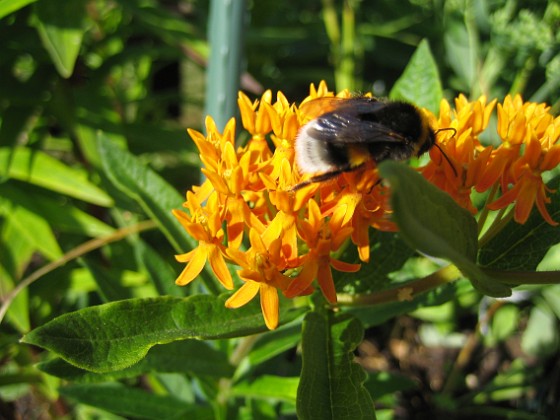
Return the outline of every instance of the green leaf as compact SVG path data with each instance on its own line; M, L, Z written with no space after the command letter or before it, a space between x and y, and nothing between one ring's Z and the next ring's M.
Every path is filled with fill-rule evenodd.
M522 349L529 355L541 358L547 357L557 352L560 347L560 340L558 328L558 321L554 313L544 303L534 307L531 311L526 329L523 334L521 342Z
M141 240L137 240L134 244L134 253L137 263L148 273L148 277L155 286L160 295L167 295L180 297L185 295L185 288L178 287L174 282L178 274L171 268L170 264L166 261L150 246L145 242Z
M60 258L63 253L58 243L54 233L48 220L33 211L32 198L20 195L10 194L9 188L4 188L8 185L4 184L0 186L0 214L10 221L14 229L17 229L19 234L38 251L49 260L54 260Z
M69 167L48 155L42 152L23 147L15 149L0 148L0 166L5 164L8 168L8 177L26 182L97 205L109 207L113 204L113 200L103 191L86 179L86 172Z
M300 377L294 378L279 377L270 375L263 375L252 381L243 381L236 384L232 389L232 395L240 397L264 399L274 399L293 402L296 402L296 396Z
M443 93L438 69L427 40L422 40L411 58L401 77L395 83L390 93L389 98L396 100L403 100L428 109L434 113L438 112Z
M99 382L134 377L151 372L166 373L173 373L178 372L188 374L215 377L231 377L235 371L229 363L225 354L214 349L207 343L196 340L184 340L163 345L154 346L141 361L126 369L103 374L95 373L75 367L62 359L56 358L39 364L38 367L43 371L49 374L66 380L87 383Z
M79 53L84 33L84 21L87 16L86 11L86 0L73 0L65 3L62 8L59 0L41 0L35 7L37 22L36 24L39 35L55 66L60 75L65 78L69 78L73 74L75 63Z
M528 271L535 270L552 245L560 242L560 229L556 226L552 226L543 219L540 213L535 209L525 224L510 223L492 239L481 248L479 255L479 262L482 266L494 269L500 269L512 271L521 270ZM557 196L552 198L551 203L546 206L553 220L560 220L560 198ZM546 186L556 191L560 186L560 178L556 178Z
M70 204L64 199L56 199L40 188L36 188L28 184L24 184L9 182L0 185L0 197L8 198L12 201L47 220L50 226L58 231L80 234L93 237L107 235L114 232L114 228L104 223L95 217Z
M515 333L519 325L520 309L515 305L507 304L498 309L492 318L491 331L490 336L499 342L502 342Z
M98 265L95 260L86 255L80 261L91 275L97 286L97 291L100 295L103 302L122 300L133 297L132 290L123 285L123 272L119 270L110 270L105 266Z
M347 314L336 315L329 311L322 314L317 312L311 312L306 315L303 325L302 346L302 355L303 365L297 399L297 408L298 418L305 419L354 419L375 418L375 411L371 397L363 385L366 375L362 368L353 361L354 357L353 352L363 338L363 327L357 319Z
M360 271L356 273L345 273L341 272L336 274L336 283L337 289L342 290L346 293L368 293L377 291L388 286L391 281L388 276L391 273L397 271L402 268L406 261L414 254L414 250L409 247L402 239L399 235L392 232L382 232L374 229L370 229L369 239L371 244L370 249L371 258L369 263L364 263L360 261L356 247L348 247L340 259L347 262L363 264ZM378 261L383 261L382 265Z
M120 148L113 142L102 134L97 137L97 144L102 163L103 169L108 177L115 187L136 201L142 208L156 223L177 252L185 252L198 246L197 241L189 236L170 211L175 208L179 208L184 200L178 192L168 183L152 170L130 153ZM214 293L219 293L215 283L213 274L208 268L201 273L201 277L208 289Z
M120 148L113 142L103 135L99 135L97 141L98 148L102 161L104 171L113 184L120 190L134 199L152 219L158 223L160 228L178 252L184 252L197 246L196 241L186 234L181 225L171 213L172 208L180 208L184 199L176 190L152 170L130 153Z
M458 78L456 82L460 82L460 88L467 91L473 86L474 77L476 73L477 59L477 53L472 49L477 47L471 43L467 29L463 20L451 20L444 35L444 41L449 59L448 62L453 69Z
M391 204L394 212L393 217L399 227L402 237L412 247L432 257L443 258L453 263L472 282L474 287L488 295L496 297L502 297L511 295L511 289L484 273L475 263L478 249L477 238L477 223L467 210L462 208L447 194L428 182L419 174L401 162L391 161L385 161L378 166L382 177L388 180L392 188Z
M0 0L0 19L26 6L37 1L38 0Z
M188 403L172 396L158 395L137 389L129 388L117 383L102 384L70 385L59 389L61 395L84 404L100 408L110 412L131 418L156 419L183 419L187 418L206 419L213 419L212 408Z
M301 326L299 323L295 325L290 324L290 325L280 328L260 337L253 347L248 357L249 363L250 366L255 367L268 360L294 347L299 343L301 336Z
M209 339L238 337L266 331L259 304L255 301L241 308L233 310L223 307L227 296L196 295L188 298L163 297L142 299L131 299L87 308L61 316L34 330L22 338L23 342L46 348L73 365L90 371L102 373L123 369L140 361L152 346L190 338ZM305 309L284 310L280 313L282 323L290 321L302 314Z

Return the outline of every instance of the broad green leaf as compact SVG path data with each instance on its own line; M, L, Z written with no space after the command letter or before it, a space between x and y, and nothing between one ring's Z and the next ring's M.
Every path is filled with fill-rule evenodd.
M560 229L556 226L552 226L545 221L539 212L535 209L525 224L510 223L492 239L481 248L479 255L479 263L485 267L512 271L519 270L529 271L535 270L552 245L560 243ZM546 207L553 219L560 221L560 199L557 194ZM560 178L556 178L547 186L556 191L560 185Z
M23 181L94 204L109 207L113 204L113 200L103 191L89 181L85 172L70 167L42 152L23 147L19 147L13 151L7 148L0 148L0 163L8 165L8 177Z
M140 361L152 346L190 338L209 339L238 337L266 331L259 304L255 300L241 308L233 310L224 307L224 303L228 296L196 295L188 298L163 297L142 299L131 299L87 308L61 316L34 330L22 338L24 342L45 348L70 363L80 368L100 373L124 369ZM305 309L282 309L280 314L282 323L290 321L302 314Z
M0 19L26 6L37 1L38 0L0 0Z
M37 29L43 44L50 56L57 70L62 77L68 78L73 74L75 63L79 53L84 33L84 21L86 17L86 1L82 0L73 0L65 3L62 8L59 0L42 0L37 3L35 10L37 22L36 23Z
M175 397L164 395L158 395L135 388L130 388L118 383L70 385L59 389L61 395L81 403L96 407L130 418L157 419L183 419L187 418L198 419L214 419L211 407L190 404Z
M0 184L0 214L5 217L25 240L50 261L60 258L63 253L58 243L54 233L47 219L30 210L29 199L24 197L16 197L8 195L1 196L4 189ZM18 202L18 198L22 198L26 202L23 206Z
M61 359L57 358L39 364L40 369L49 374L66 380L84 383L92 383L134 377L151 372L164 373L171 373L178 372L187 374L217 377L229 377L233 375L234 369L229 363L225 354L214 349L206 342L195 340L185 340L162 345L154 346L141 361L126 369L103 374L95 373L75 367Z
M443 93L438 69L427 40L423 40L411 58L401 77L397 80L392 89L389 96L391 99L408 101L418 106L426 108L434 113L438 112Z
M323 313L311 312L306 315L303 325L302 342L302 372L297 397L297 411L299 419L356 419L375 418L375 411L372 399L363 384L366 379L366 375L362 368L354 362L353 352L363 338L363 327L357 319L348 314L336 315L330 311Z
M299 377L293 378L280 377L268 375L263 375L252 381L242 381L236 384L231 391L233 396L249 398L268 399L275 399L295 402L299 381Z
M180 208L184 200L176 190L152 170L130 153L120 148L105 136L101 135L96 139L104 170L111 181L117 188L136 200L151 218L159 224L160 228L178 252L184 252L196 247L196 243L184 230L170 211L175 208Z
M425 180L422 176L401 162L391 161L385 161L378 166L382 177L388 180L392 188L391 204L394 212L393 217L399 227L403 239L408 242L410 246L432 257L443 258L453 263L472 282L474 287L488 295L496 297L502 297L511 295L511 289L484 273L475 263L478 249L477 238L477 224L471 214L454 202L450 196Z

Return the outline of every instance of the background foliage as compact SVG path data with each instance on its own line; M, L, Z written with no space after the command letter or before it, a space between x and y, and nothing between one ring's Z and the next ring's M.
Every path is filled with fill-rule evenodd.
M238 339L233 337L266 331L257 306L228 312L209 272L185 289L173 285L181 267L172 256L194 246L171 215L170 209L180 207L185 190L199 181L199 160L185 127L201 128L206 87L220 82L207 77L209 31L210 7L207 1L105 0L47 0L0 0L0 20L0 292L5 301L18 284L21 288L0 326L0 417L137 418L259 418L294 417L298 398L310 402L304 416L344 417L315 396L312 386L299 383L333 359L353 373L346 378L354 385L367 378L353 406L352 418L373 400L379 417L406 416L412 413L448 413L494 417L518 416L552 418L558 415L560 286L528 287L513 300L499 301L481 296L464 280L437 290L417 300L350 310L349 314L316 313L302 321L302 308L285 306L280 330ZM292 102L307 96L309 83L326 80L331 88L370 92L383 97L394 87L396 93L428 99L405 84L422 70L409 67L410 74L395 85L421 40L427 40L445 97L462 92L473 98L483 94L501 99L508 93L520 93L528 100L548 102L556 115L560 109L560 5L553 1L462 0L393 2L261 0L248 3L244 31L244 66L241 88L255 96L264 88L283 91ZM376 233L376 244L398 270L389 272L373 265L364 268L382 289L392 282L422 276L434 269L431 263L418 257L395 235ZM500 248L514 240L501 238L478 257L505 269L526 256L532 268L559 269L558 238L547 244L523 246L536 231L535 222L510 233L519 245L516 256L496 261L494 257L513 250ZM327 335L337 355L298 352L302 330L315 346ZM72 339L69 331L90 331L90 339ZM117 340L119 330L127 337L137 329L135 341ZM361 285L339 278L346 292ZM157 321L162 330L147 331L141 326ZM364 370L355 371L351 362L353 351ZM348 406L344 396L334 393L331 397ZM26 334L25 340L50 351L18 342ZM79 316L63 315L82 309Z

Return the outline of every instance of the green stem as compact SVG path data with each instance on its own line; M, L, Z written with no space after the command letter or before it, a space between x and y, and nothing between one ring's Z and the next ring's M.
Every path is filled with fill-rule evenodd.
M345 0L343 5L342 16L342 34L341 53L339 66L336 71L336 86L337 90L348 89L351 91L355 90L355 48L356 44L355 13L354 5L352 0Z
M498 189L498 182L495 182L486 200L486 202L482 210L478 220L478 234L480 235L483 229L487 219L490 210L488 208L488 204L492 202L493 201Z
M536 59L532 56L527 58L522 69L518 72L509 93L512 95L519 94L523 94L524 91L532 72L535 67L536 63Z
M338 304L346 306L365 306L374 305L413 299L414 297L445 284L452 282L462 275L458 269L454 265L449 265L428 276L418 280L407 283L397 288L382 291L364 295L342 294L337 295L338 300Z
M512 209L504 216L504 214L507 210L507 208L501 208L492 224L485 233L479 240L479 248L483 247L487 243L496 235L510 222L513 217L514 213Z
M534 272L512 271L508 271L496 270L480 267L482 271L501 283L514 286L528 284L532 285L555 284L560 284L560 271L540 271Z

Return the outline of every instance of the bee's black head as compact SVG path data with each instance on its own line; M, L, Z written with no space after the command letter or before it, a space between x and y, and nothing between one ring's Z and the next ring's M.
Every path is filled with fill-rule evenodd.
M384 110L380 112L379 120L384 124L405 138L411 144L416 145L417 155L420 155L428 151L435 144L435 132L431 129L427 117L422 110L409 103L403 102L389 102Z

